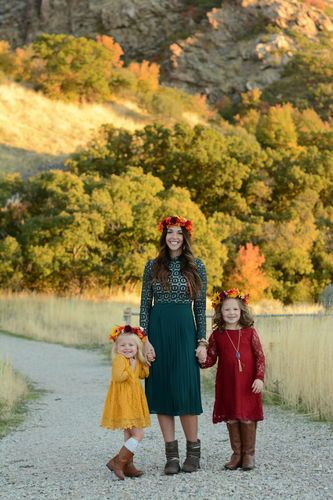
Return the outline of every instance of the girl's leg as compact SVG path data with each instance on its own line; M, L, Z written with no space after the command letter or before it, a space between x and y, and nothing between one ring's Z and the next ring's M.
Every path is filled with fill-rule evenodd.
M253 421L241 421L240 426L242 446L242 466L243 470L252 470L255 466L255 452L256 432L257 422Z
M133 462L133 456L136 451L139 444L144 436L144 430L140 428L132 428L125 431L128 438L123 446L128 449L131 455L129 459L125 465L123 469L124 475L128 477L138 477L142 475L143 471L136 468Z
M179 458L178 446L178 442L175 438L175 419L173 416L165 415L158 415L158 419L161 430L165 443L165 449L166 457L167 461L164 470L166 475L171 475L176 474L180 471Z
M185 472L193 472L197 471L200 467L201 446L200 441L198 438L198 415L185 415L180 417L182 427L187 440L187 449L186 458L181 469Z
M242 462L242 445L240 429L240 422L236 420L227 420L227 428L228 428L230 444L233 451L230 461L225 464L224 467L229 470L234 470L241 466Z

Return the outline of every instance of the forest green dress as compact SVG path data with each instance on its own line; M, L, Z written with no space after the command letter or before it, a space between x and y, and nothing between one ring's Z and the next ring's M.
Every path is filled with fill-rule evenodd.
M152 363L149 376L146 380L146 392L150 413L173 416L180 415L197 415L202 413L199 367L195 352L198 339L205 338L206 330L206 271L204 265L200 259L194 259L202 284L199 297L193 301L190 295L186 279L180 272L180 258L170 259L170 290L165 290L159 282L153 281L152 272L154 260L149 260L145 266L141 299L140 324L148 335L156 354L156 360Z

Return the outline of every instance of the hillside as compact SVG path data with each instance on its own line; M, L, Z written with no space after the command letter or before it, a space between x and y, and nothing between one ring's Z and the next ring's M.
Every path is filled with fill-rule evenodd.
M128 102L99 105L100 104L90 104L80 105L51 100L38 93L17 84L12 83L0 85L0 173L20 171L26 174L32 174L41 168L59 166L70 154L87 145L96 130L103 124L108 123L128 130L132 130L143 127L148 120L148 116L136 108L134 104Z

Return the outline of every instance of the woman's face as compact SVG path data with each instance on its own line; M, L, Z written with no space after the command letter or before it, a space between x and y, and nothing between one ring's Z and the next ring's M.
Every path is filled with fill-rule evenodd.
M222 307L221 309L222 313L222 317L224 321L227 328L237 327L241 315L241 311L238 300L233 298L228 298L230 299L225 299L222 303Z
M166 239L166 244L170 251L171 255L176 256L180 255L182 253L182 249L184 238L181 227L177 226L171 226L167 228Z

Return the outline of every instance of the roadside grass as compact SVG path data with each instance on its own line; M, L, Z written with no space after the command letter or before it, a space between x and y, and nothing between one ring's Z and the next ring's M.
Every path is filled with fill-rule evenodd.
M21 374L15 371L9 361L0 359L0 438L5 436L21 423L24 419L28 410L28 403L33 400L39 397L41 391L37 391L29 381Z

